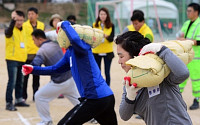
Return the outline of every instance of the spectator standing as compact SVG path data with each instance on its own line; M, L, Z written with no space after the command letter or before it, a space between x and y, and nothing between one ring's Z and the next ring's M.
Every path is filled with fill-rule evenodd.
M33 30L38 29L44 30L45 28L45 27L44 23L43 23L39 21L38 20L38 9L33 7L31 7L27 10L28 14L28 20L23 24L23 28L24 27L27 39L26 41L27 45L27 51L28 55L27 59L25 63L28 64L30 64L34 58L38 50L38 47L35 45L33 40L31 34L33 31ZM34 100L34 95L35 93L38 89L40 85L39 81L40 77L37 75L33 75L33 80L32 84L33 92L33 102ZM26 100L28 96L27 93L27 88L29 75L28 75L24 77L23 92L23 99L25 99Z
M103 30L104 34L104 38L101 44L96 47L93 49L92 50L93 53L96 61L100 69L101 69L101 62L102 58L104 59L105 75L106 79L106 83L110 86L110 71L112 59L114 58L113 48L114 30L114 25L111 21L109 13L107 8L101 8L98 13L98 16L95 23L93 23L93 27L96 28Z
M49 24L51 27L52 27L50 31L46 32L45 33L45 34L47 38L48 39L53 40L51 41L57 42L57 36L56 29L58 22L64 21L63 20L63 18L58 14L53 14L50 19Z
M190 77L192 84L192 93L194 97L193 104L189 107L191 111L199 108L200 89L200 51L200 24L200 20L199 16L200 10L200 5L196 3L190 3L187 7L187 16L189 20L186 21L182 26L180 35L176 35L179 37L176 39L182 40L189 39L194 41L193 49L195 54L195 56L193 59L187 66L190 72ZM186 87L187 80L181 84L179 85L181 93L182 92L183 92L185 85Z
M131 18L132 24L127 26L123 31L123 33L127 32L128 31L137 31L142 34L145 38L148 38L152 43L154 39L153 31L152 33L152 31L146 23L145 24L144 13L140 10L134 10Z
M6 92L6 110L12 111L16 111L17 110L15 106L17 106L28 107L29 105L24 102L23 99L22 95L23 89L23 76L21 72L22 66L26 60L27 56L26 49L26 45L24 27L22 27L25 17L24 13L21 11L15 10L17 11L13 11L11 17L12 18L11 22L9 26L5 31L6 49L6 53L5 57L7 66L8 76L8 80ZM13 105L13 91L15 88L15 105Z

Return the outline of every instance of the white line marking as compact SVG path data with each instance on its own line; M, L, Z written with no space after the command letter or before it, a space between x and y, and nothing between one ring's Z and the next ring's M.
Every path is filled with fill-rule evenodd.
M14 121L12 120L17 121L21 120L22 119L16 118L9 118L11 119L6 118L4 119L0 119L0 123L6 121ZM33 120L37 119L37 120L41 118L39 117L30 117L32 118L27 118L27 120Z
M23 117L18 111L17 114L18 116L24 124L25 125L31 125L28 121L28 120Z

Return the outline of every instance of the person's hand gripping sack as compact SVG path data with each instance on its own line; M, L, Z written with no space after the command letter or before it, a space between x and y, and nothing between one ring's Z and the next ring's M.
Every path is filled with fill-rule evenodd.
M127 95L126 96L129 100L134 101L136 96L137 96L137 91L142 88L138 88L136 83L132 83L131 85L130 81L131 83L131 77L124 77L123 83L126 89Z
M163 46L162 44L158 43L152 43L145 45L141 50L139 54L140 55L144 55L149 53L156 54L160 51Z
M25 76L29 74L33 71L33 66L31 65L26 65L28 64L22 66L22 74Z

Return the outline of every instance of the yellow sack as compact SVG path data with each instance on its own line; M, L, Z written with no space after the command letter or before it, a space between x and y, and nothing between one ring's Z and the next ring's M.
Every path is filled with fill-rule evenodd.
M132 67L127 74L127 76L131 77L131 84L133 83L137 83L137 86L140 87L151 87L159 84L169 75L170 71L170 70L163 60L158 56L154 54L147 54L145 55L141 55L127 61L126 63L127 65L131 65ZM172 40L170 41L162 42L161 44L165 45L167 47L176 55L186 64L187 64L192 60L194 56L194 52L192 48L193 42L194 41L188 40L182 41L176 40Z
M162 42L161 44L165 45L167 47L176 55L186 64L187 64L192 61L192 60L194 56L194 52L192 48L192 45L194 45L194 42L190 40L186 40L182 41L178 40L169 40L171 41Z
M102 41L104 35L103 31L99 29L93 28L90 26L83 25L83 26L76 24L75 25L71 25L75 30L78 34L80 38L81 39L87 43L93 48L99 45ZM61 27L58 31L58 35L57 40L60 46L61 47L66 49L70 46L70 42L67 36L64 31L63 31Z

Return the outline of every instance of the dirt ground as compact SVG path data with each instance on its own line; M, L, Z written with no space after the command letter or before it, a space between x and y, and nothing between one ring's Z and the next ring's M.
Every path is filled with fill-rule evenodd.
M27 103L31 105L27 108L18 107L18 111L12 112L5 110L5 97L6 87L8 79L6 66L5 59L5 41L3 31L0 31L0 63L0 125L34 125L41 120L36 110L35 104L32 100L32 77L29 78L28 93L29 98L27 99ZM124 121L120 119L119 114L118 112L121 98L122 90L122 86L121 81L125 74L123 70L122 72L120 65L117 62L118 58L116 54L115 53L115 57L113 60L111 70L111 88L113 91L115 96L116 102L115 109L117 114L118 122L119 125L145 125L145 123L141 120L135 119L135 115L128 121ZM65 114L67 112L73 107L71 103L66 99L54 99L50 104L50 111L54 124L58 123L58 122ZM193 101L193 99L191 91L191 86L190 81L187 85L183 94L184 99L189 108ZM199 119L200 113L200 109L192 111L188 109L188 111L194 125L200 125L200 121ZM49 80L49 76L42 76L40 81L41 83L41 87L46 84ZM86 123L83 125L90 125L90 123ZM114 46L115 50L116 52L116 46L115 48ZM13 96L14 98L14 93Z

